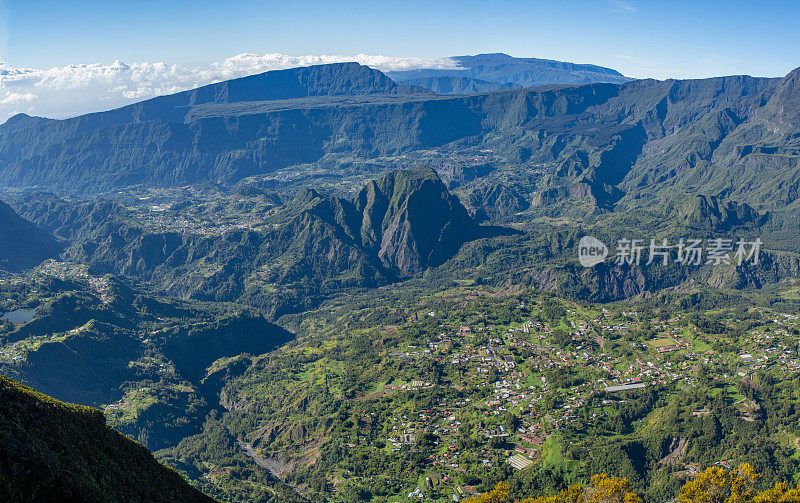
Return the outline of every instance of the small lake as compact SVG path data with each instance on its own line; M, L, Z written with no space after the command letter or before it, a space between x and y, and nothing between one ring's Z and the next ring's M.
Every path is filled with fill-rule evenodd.
M30 310L21 309L13 311L4 314L0 319L1 320L8 320L15 323L28 323L34 318L35 314L35 310Z

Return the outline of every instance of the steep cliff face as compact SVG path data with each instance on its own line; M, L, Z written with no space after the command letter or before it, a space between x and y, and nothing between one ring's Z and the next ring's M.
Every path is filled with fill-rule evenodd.
M746 204L740 204L734 201L723 201L719 198L700 195L690 198L680 208L677 221L678 225L684 225L694 229L728 232L734 229L754 229L765 225L770 219L770 213L761 214Z
M303 209L289 226L290 232L281 233L290 244L282 254L287 257L294 250L303 258L301 263L314 269L324 265L328 276L356 273L371 283L412 275L432 266L438 265L456 253L463 243L480 236L479 228L455 196L451 194L435 172L427 167L411 170L398 170L370 182L351 200L326 196L311 190L302 191L292 204Z
M330 133L329 118L318 119L310 110L326 102L334 103L346 98L393 97L402 102L404 95L427 91L397 84L380 72L353 62L274 71L204 86L193 90L155 98L117 109L58 121L18 115L0 127L0 183L17 186L39 186L85 192L104 190L141 183L167 185L206 180L234 181L250 174L269 171L289 163L314 161L322 154L323 144ZM253 112L261 105L272 111L266 116Z
M427 267L438 265L454 254L463 243L478 237L478 227L455 196L449 193L436 173L429 169L418 169L411 171L396 171L369 183L356 197L354 203L356 209L362 216L360 233L364 247L374 250L384 264L405 274L418 272Z
M423 78L414 78L406 80L398 80L400 84L418 86L432 91L438 94L468 94L504 90L518 88L523 86L507 82L496 82L468 77L460 76L434 76Z
M800 67L791 72L784 78L780 82L779 86L765 107L772 110L777 114L786 122L795 126L800 125Z
M516 213L526 210L530 206L530 202L521 194L513 188L505 185L487 185L476 189L471 192L468 197L468 204L474 213L477 220L481 220L490 219L494 221L504 221L513 218Z
M238 103L274 101L316 97L359 96L391 94L398 91L398 85L381 72L355 63L342 63L327 65L319 65L266 72L213 84L182 92L157 97L108 111L89 114L66 120L58 121L19 114L2 126L3 132L41 126L49 126L60 132L68 134L80 134L110 126L158 121L182 123L193 109L217 105L228 105Z

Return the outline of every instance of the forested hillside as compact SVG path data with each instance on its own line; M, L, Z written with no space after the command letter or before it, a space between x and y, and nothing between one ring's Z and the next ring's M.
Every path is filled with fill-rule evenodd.
M92 408L62 403L3 376L0 377L0 500L11 502L55 502L72 501L95 502L209 502L214 501L189 485L177 472L159 464L145 447L125 437L107 426L102 412Z

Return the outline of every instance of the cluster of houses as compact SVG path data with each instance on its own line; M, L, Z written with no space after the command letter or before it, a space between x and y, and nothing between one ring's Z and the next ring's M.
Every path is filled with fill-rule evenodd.
M723 362L723 356L710 349L696 350L694 342L703 335L680 314L666 320L649 321L648 329L658 334L658 340L639 342L624 338L631 351L621 352L606 349L604 342L610 333L627 334L641 329L636 311L617 314L604 310L596 317L582 318L573 311L568 311L572 344L565 348L550 343L551 326L539 320L531 319L504 329L482 324L443 325L444 331L426 345L410 346L392 353L396 357L420 360L431 358L448 366L450 376L460 376L450 384L459 390L470 386L488 389L481 400L461 399L439 403L437 409L420 412L419 417L403 418L393 425L389 440L393 450L415 443L420 432L432 432L444 445L430 460L434 466L459 473L474 462L491 468L501 459L516 469L523 469L535 461L547 439L568 424L578 422L578 413L589 396L601 393L616 394L653 385L663 385L679 381L688 386L696 386L697 363ZM748 372L778 361L787 370L799 369L794 339L785 337L800 327L797 315L777 315L771 329L749 332L748 350L738 355L741 364ZM558 390L559 399L547 410L538 405L557 389L548 379L549 372L559 369L590 374L592 378L578 380L571 388ZM478 433L482 440L475 446L458 448L462 424L480 417ZM399 385L386 385L387 389L410 390L429 388L437 385L422 379ZM519 418L517 431L508 431L505 419L511 413ZM591 422L599 413L584 414L580 420Z
M54 260L51 259L44 262L35 269L34 274L40 276L45 276L57 278L62 280L73 279L86 279L89 277L88 268L85 264L79 264Z
M188 216L167 212L168 207L161 205L154 205L137 212L136 215L140 222L150 229L157 232L175 232L184 234L218 236L222 235L232 230L252 228L263 224L263 219L253 215L242 215L230 222L224 222L212 221L204 218L200 219L193 219Z

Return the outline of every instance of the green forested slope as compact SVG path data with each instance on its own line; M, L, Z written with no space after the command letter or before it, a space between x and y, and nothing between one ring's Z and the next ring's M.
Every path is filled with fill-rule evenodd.
M159 464L145 447L125 437L107 426L102 412L88 407L66 404L39 393L4 376L0 376L0 500L10 503L25 502L165 502L212 502L213 500L193 488L176 472Z

